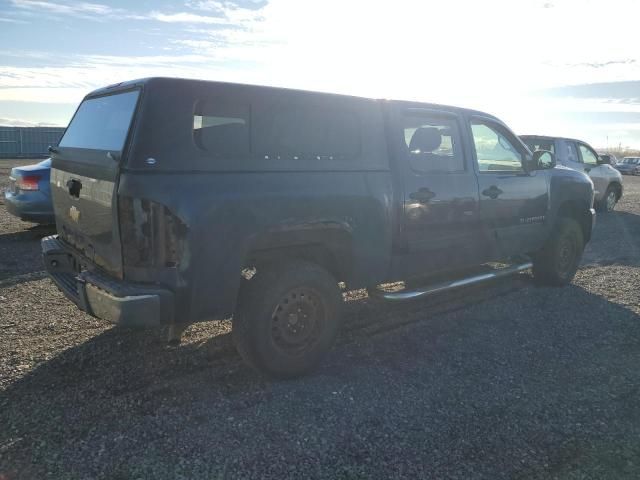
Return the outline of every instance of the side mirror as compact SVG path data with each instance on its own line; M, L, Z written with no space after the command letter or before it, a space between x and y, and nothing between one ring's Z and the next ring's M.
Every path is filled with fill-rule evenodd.
M533 154L532 162L534 169L538 170L551 169L556 165L556 161L555 156L552 152L544 150L536 150Z
M611 165L611 157L607 155L602 155L604 156L599 156L597 160L597 164L601 165L606 164Z

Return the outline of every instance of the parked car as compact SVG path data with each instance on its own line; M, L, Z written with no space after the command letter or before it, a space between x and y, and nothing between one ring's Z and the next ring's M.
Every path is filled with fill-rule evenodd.
M52 191L58 234L42 240L44 263L54 282L82 311L124 325L170 325L174 341L189 323L233 316L233 339L246 363L274 377L291 377L311 370L331 347L339 327L343 284L347 289L368 288L372 294L388 300L410 299L532 268L534 277L540 284L563 285L571 282L594 224L593 184L585 174L555 167L552 152L531 152L503 122L483 112L422 103L380 100L237 84L177 79L153 78L123 83L91 92L81 103L53 156ZM447 273L449 279L398 292L387 292L375 287L387 282ZM504 269L478 275L459 272L498 259L510 262Z
M594 205L600 211L605 213L613 211L617 203L623 195L623 186L621 174L608 163L610 159L600 158L593 148L584 141L566 138L530 135L524 135L520 137L533 152L540 148L554 152L558 163L564 166L578 171L587 173L594 183L595 195Z
M610 165L615 168L615 167L618 163L619 162L617 158L614 154L606 153L598 153L598 157L601 159L602 163L605 163Z
M43 224L51 224L55 223L49 183L50 177L51 159L49 158L38 163L26 166L13 168L10 173L10 185L3 195L7 211L25 221Z
M640 175L640 157L624 157L622 161L615 166L615 167L621 174L626 175Z

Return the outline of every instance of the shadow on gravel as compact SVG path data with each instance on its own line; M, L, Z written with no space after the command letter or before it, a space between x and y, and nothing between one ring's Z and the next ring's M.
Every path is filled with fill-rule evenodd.
M0 243L11 242L38 241L38 245L40 239L48 235L52 235L56 233L56 227L53 225L35 225L18 232L0 234Z
M24 283L40 280L46 278L48 276L45 270L37 270L31 272L25 273L21 273L17 274L14 272L6 273L4 272L0 273L0 288L7 288Z
M45 225L31 224L31 226L26 226L30 224L25 223L25 229L18 232L1 234L0 235L0 242L6 239L39 239L48 235L52 235L56 233L56 225Z
M26 230L12 233L0 234L0 282L2 282L2 286L12 285L33 280L33 274L37 275L40 274L40 278L44 277L44 270L41 259L40 242L41 238L55 233L55 227L45 226L35 226Z
M228 458L250 455L268 448L290 451L307 430L324 432L331 444L325 454L339 465L356 463L360 441L343 432L350 427L342 422L326 424L325 415L334 415L332 404L314 401L320 391L346 388L369 406L364 410L355 405L343 421L363 420L358 438L374 438L384 432L414 441L428 466L431 453L446 445L452 468L480 464L489 477L504 478L533 472L562 473L574 462L584 461L585 448L598 449L599 430L620 429L617 421L640 415L633 384L625 376L631 363L637 367L640 315L573 285L564 289L528 288L513 296L513 280L481 291L465 290L445 302L442 298L397 306L374 304L366 299L349 302L344 330L339 343L319 372L297 381L269 383L242 365L228 333L171 350L165 346L163 333L112 329L43 363L7 389L0 398L0 471L28 472L23 476L36 476L53 464L83 476L92 476L84 455L100 450L100 465L125 468L146 455L151 445L179 445L190 438L189 429L199 432L190 447L222 450ZM373 459L397 455L394 442L370 442L361 445ZM277 438L268 446L252 438L251 431L290 432L292 421L298 433ZM229 432L226 421L229 415L242 417L245 430ZM176 453L170 449L151 459L170 468ZM150 421L158 429L170 418L180 426L176 430L148 431ZM309 401L310 409L298 408L283 390L296 393L298 401ZM382 465L365 472L380 478L393 474ZM288 460L272 457L274 471L286 471ZM519 448L536 452L533 456L517 457ZM410 429L402 431L405 418L412 418ZM268 425L260 414L265 408L269 413ZM536 464L535 458L545 459L546 467ZM250 472L235 471L234 476L247 476ZM513 452L513 463L502 463ZM615 479L618 466L609 467ZM387 407L403 403L401 410ZM429 425L428 434L420 426Z
M582 264L611 265L640 265L640 215L622 211L613 211L615 212L597 215L596 225L591 242L588 246Z

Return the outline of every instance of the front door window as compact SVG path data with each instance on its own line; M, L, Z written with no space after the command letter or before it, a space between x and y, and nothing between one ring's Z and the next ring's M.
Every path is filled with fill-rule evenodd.
M581 144L579 147L582 159L585 166L593 167L597 166L597 156L591 149L586 146Z
M510 139L496 127L487 124L483 122L477 122L473 121L471 125L476 154L480 173L498 171L521 171L523 158L521 153Z

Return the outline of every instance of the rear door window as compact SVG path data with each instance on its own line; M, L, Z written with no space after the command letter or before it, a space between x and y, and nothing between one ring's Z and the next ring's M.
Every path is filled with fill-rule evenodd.
M452 173L463 172L465 168L457 122L455 119L442 116L431 117L411 114L403 118L403 131L405 143L408 150L411 167L419 172L440 173Z
M84 100L78 109L59 144L60 147L68 147L99 150L115 151L119 152L123 150L139 94L138 90L132 91Z
M565 141L566 149L566 157L568 161L577 163L581 163L581 160L578 154L576 146L574 142L570 141Z

